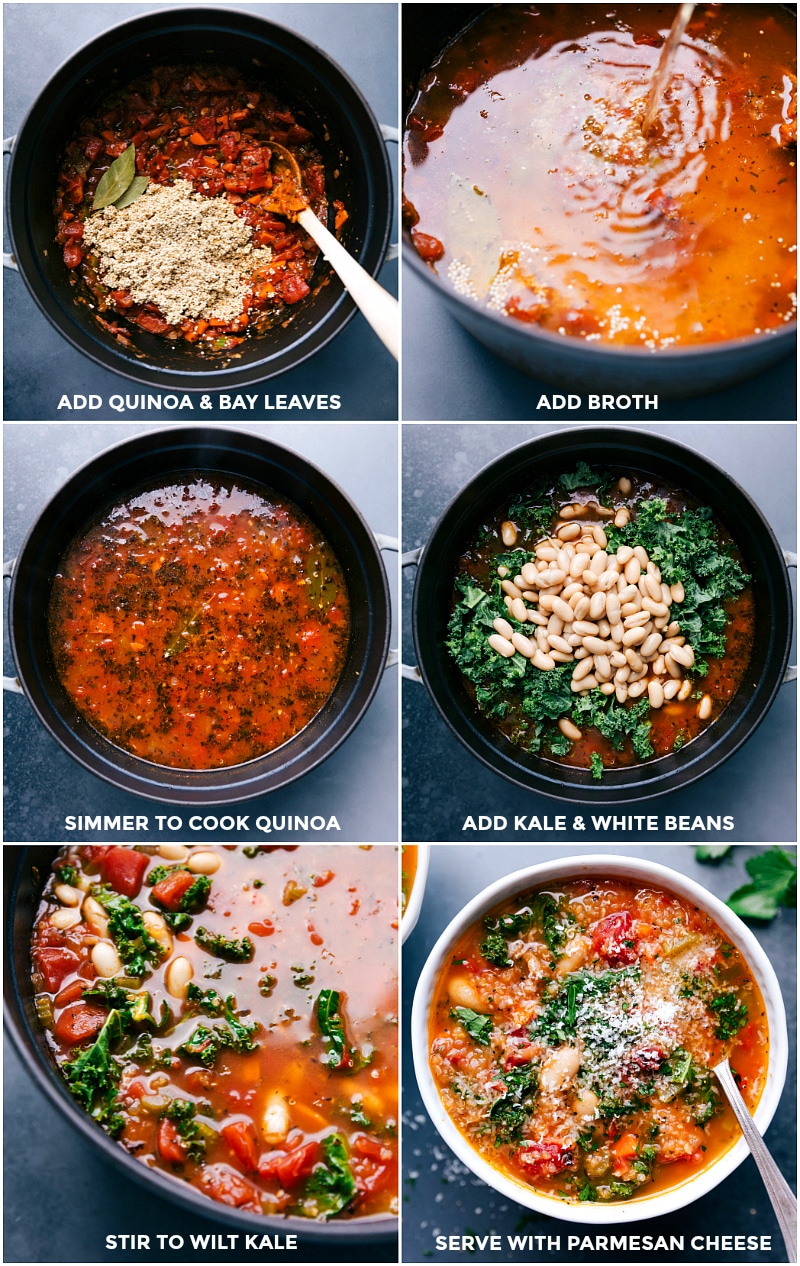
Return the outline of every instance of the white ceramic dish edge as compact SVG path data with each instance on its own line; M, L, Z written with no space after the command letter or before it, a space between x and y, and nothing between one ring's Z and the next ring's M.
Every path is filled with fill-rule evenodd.
M424 896L430 857L430 844L419 844L416 874L409 901L402 916L401 929L401 943L404 943L418 922Z
M428 1028L429 1000L453 942L474 922L495 905L518 892L553 880L603 874L658 883L704 908L743 953L761 991L767 1014L770 1042L770 1052L766 1085L753 1117L763 1136L776 1111L785 1080L788 1060L788 1042L785 1011L776 975L763 949L749 928L723 903L695 881L660 864L642 858L595 854L561 858L515 871L486 887L453 919L436 942L420 975L411 1012L412 1052L417 1082L426 1108L440 1135L460 1160L480 1179L509 1199L538 1212L568 1221L598 1225L630 1223L674 1212L706 1194L733 1172L749 1153L742 1137L707 1168L674 1188L626 1203L605 1205L560 1201L515 1181L487 1163L469 1144L445 1111L428 1065Z

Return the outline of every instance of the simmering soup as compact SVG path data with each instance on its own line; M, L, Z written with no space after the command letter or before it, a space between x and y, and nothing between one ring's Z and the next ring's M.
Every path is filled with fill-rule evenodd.
M31 952L36 1008L58 1068L79 1105L141 1163L190 1184L215 1201L263 1214L294 1214L317 1220L359 1218L396 1212L397 1096L397 856L395 848L308 845L198 848L166 844L146 851L116 846L65 847L53 865L35 925Z
M404 185L406 222L418 253L462 296L507 318L591 342L636 345L653 351L756 334L768 336L796 316L796 138L795 21L783 6L759 4L698 5L678 51L653 132L644 138L642 124L648 90L675 12L675 5L502 4L490 8L452 41L423 76L407 120Z

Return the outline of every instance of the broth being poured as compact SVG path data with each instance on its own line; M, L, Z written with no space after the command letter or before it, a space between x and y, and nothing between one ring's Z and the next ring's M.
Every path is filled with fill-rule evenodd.
M405 148L405 214L417 251L459 294L496 313L563 335L656 349L774 333L796 313L794 19L778 5L698 5L675 52L650 135L643 130L647 100L676 9L671 5L559 5L498 5L480 16L443 51L423 78L407 121Z

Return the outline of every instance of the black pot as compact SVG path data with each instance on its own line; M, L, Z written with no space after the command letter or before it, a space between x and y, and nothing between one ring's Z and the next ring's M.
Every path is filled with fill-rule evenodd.
M326 54L293 32L261 18L229 9L189 8L157 11L114 27L78 50L54 75L34 103L17 136L7 182L7 217L13 252L25 282L45 316L74 347L105 368L149 386L184 391L234 388L268 379L292 369L327 344L353 317L356 307L324 259L318 260L311 295L288 324L241 344L239 357L223 362L202 359L187 343L171 342L133 327L131 349L125 348L95 322L89 308L76 304L61 250L55 245L52 207L57 171L77 118L93 109L116 87L122 87L154 64L214 61L236 67L246 78L266 82L279 99L294 108L313 134L324 161L329 201L341 199L351 214L340 235L343 244L374 277L383 263L391 225L392 191L390 168L381 131L360 91Z
M107 1162L153 1193L173 1202L188 1213L216 1219L243 1232L298 1232L298 1244L323 1241L330 1246L374 1242L391 1242L397 1236L397 1219L388 1216L341 1222L320 1223L300 1217L274 1218L228 1207L209 1199L191 1185L141 1163L111 1138L77 1105L56 1069L47 1045L46 1035L36 1015L31 975L30 944L33 924L45 882L59 847L54 844L4 848L4 997L6 1026L23 1064L39 1088L77 1131Z
M415 251L409 230L403 232L403 260L435 292L453 317L490 350L521 371L569 391L659 394L664 399L686 398L711 392L744 380L768 368L794 352L796 345L796 321L786 324L769 336L755 336L679 349L659 349L656 354L641 348L588 343L579 338L566 337L515 321L491 311L456 293ZM480 4L403 4L403 113L406 118L421 79L442 49L488 6Z
M550 797L592 805L646 800L686 786L718 767L744 744L766 715L782 683L788 661L792 629L791 595L785 558L766 519L748 494L724 471L689 448L660 436L629 429L589 428L559 432L519 445L485 467L447 506L421 553L412 609L414 643L420 673L443 720L474 757L515 784ZM529 753L508 741L478 712L444 646L458 561L481 523L533 479L551 473L554 477L574 468L582 460L594 465L624 467L649 473L686 492L711 509L736 542L751 575L755 604L755 634L751 662L744 682L717 720L682 750L629 768L605 770L601 782L594 781L589 770L569 767Z
M189 428L149 432L106 450L73 474L43 510L25 540L15 564L9 600L9 632L17 672L23 691L46 728L67 753L93 773L120 788L167 804L216 805L249 799L276 790L315 768L347 738L367 709L377 689L386 662L390 627L390 608L386 575L375 536L343 491L303 457L258 436L220 428ZM218 770L192 771L158 766L121 750L93 729L75 708L58 679L49 644L47 614L53 576L65 547L103 507L156 477L200 470L233 476L271 488L291 499L322 530L343 568L351 602L351 632L346 663L336 688L309 725L280 748L242 764Z

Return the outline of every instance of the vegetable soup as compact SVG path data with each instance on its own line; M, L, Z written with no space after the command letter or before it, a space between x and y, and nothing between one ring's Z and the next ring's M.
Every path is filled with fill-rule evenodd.
M68 547L54 580L49 607L50 644L59 678L78 711L98 732L129 752L162 766L203 769L240 764L282 745L308 725L330 697L344 668L349 640L349 599L342 569L323 535L292 503L264 489L250 489L219 476L197 474L154 485L109 508Z
M662 888L611 876L561 881L517 894L470 928L455 945L437 982L430 1014L430 1066L446 1111L473 1148L488 1162L516 1180L563 1201L619 1202L680 1184L711 1163L737 1140L738 1126L710 1070L727 1056L749 1109L754 1110L766 1083L769 1035L763 999L743 957L704 910Z
M31 953L37 1011L59 1069L77 1103L139 1161L193 1186L215 1201L258 1213L325 1219L365 1218L397 1212L397 856L395 848L310 845L196 848L163 845L144 849L112 846L65 846L55 861L36 920Z
M418 861L418 846L403 844L401 852L401 863L402 867L401 880L401 893L402 911L405 913L415 883Z
M796 26L788 6L761 4L698 5L678 50L652 133L644 137L642 126L648 92L677 5L500 4L489 7L443 50L420 81L405 125L404 216L418 254L464 299L500 316L557 334L606 345L632 345L653 351L755 335L768 337L796 317Z
M507 740L529 752L574 766L591 768L593 776L680 750L716 720L744 681L753 646L755 611L748 575L729 535L708 509L657 477L641 471L597 470L581 462L576 470L555 479L544 476L499 508L481 527L460 560L445 645L478 709Z

